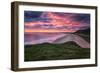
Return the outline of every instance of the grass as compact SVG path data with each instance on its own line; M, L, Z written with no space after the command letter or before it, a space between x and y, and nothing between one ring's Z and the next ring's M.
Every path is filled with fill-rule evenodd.
M66 42L68 43L58 44L51 44L47 43L34 45L25 45L25 50L24 51L25 53L24 58L25 56L24 60L27 61L35 61L50 60L58 60L73 59L83 59L90 58L90 48L82 48L80 47L76 44L72 42Z

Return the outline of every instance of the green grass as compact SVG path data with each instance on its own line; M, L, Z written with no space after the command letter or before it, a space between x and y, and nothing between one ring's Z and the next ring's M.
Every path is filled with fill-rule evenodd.
M24 58L25 56L24 60L27 61L34 61L49 60L58 60L73 59L83 59L90 58L90 48L82 48L80 47L76 44L72 42L67 42L69 43L57 44L51 44L47 43L35 45L27 45L26 44L25 49L24 53L25 52Z

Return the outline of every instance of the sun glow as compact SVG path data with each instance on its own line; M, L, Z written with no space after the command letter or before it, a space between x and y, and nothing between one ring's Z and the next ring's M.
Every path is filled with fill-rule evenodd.
M26 33L39 32L47 32L51 33L58 32L75 32L75 30L60 30L52 29L48 30L40 29L25 29L24 32Z

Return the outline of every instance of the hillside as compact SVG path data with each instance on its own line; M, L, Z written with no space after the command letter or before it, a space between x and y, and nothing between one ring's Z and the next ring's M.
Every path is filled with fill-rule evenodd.
M90 33L90 28L88 28L84 30L79 30L76 32L74 33L78 33L87 34L89 35Z
M24 50L25 54L24 57L26 58L23 60L28 61L36 61L51 60L59 60L74 59L85 59L90 58L90 49L88 48L84 49L78 46L76 43L72 42L67 42L69 43L57 44L52 44L46 43L34 45L26 45L25 48L25 52Z

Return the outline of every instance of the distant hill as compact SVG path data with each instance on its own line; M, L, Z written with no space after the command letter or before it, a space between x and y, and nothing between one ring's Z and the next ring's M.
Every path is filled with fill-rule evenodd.
M80 30L74 33L79 33L86 34L90 34L90 28L84 30Z

